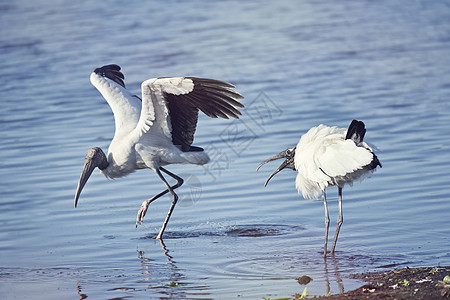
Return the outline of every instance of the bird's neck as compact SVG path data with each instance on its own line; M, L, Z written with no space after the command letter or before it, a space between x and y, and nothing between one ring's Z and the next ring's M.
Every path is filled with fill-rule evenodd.
M101 162L98 167L101 171L103 171L109 166L109 162L106 160L105 160Z

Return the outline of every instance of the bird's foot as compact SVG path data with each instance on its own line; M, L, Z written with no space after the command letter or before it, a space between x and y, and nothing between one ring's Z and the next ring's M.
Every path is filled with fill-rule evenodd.
M143 219L146 213L150 203L152 202L148 200L147 200L143 202L140 209L139 210L137 214L136 225L136 227L143 222Z

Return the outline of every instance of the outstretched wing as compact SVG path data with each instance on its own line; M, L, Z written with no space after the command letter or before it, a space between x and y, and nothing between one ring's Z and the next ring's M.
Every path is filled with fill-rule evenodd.
M126 134L132 131L137 126L141 111L141 100L136 96L131 94L126 88L123 80L124 76L120 71L121 68L117 65L111 64L113 65L106 65L95 69L90 78L91 83L96 87L106 100L110 106L114 114L116 131L114 136L118 136Z
M191 77L176 77L174 78L164 78L150 79L142 83L142 95L143 107L140 120L138 126L144 132L148 131L154 122L158 122L162 128L165 135L172 140L172 143L180 147L182 151L187 151L200 150L197 148L191 147L198 119L198 114L199 110L211 117L215 118L219 117L226 118L238 118L241 113L237 108L242 108L245 106L238 100L244 97L231 89L235 87L228 83L216 80Z

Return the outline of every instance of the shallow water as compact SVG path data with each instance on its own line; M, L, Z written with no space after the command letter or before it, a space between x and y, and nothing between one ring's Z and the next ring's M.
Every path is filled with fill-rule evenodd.
M377 1L301 1L252 2L226 1L195 2L169 1L164 4L75 2L63 1L17 1L0 3L0 77L3 88L0 115L1 140L0 147L0 292L1 298L61 299L65 298L254 299L284 297L304 291L295 278L307 275L314 279L307 286L308 294L340 293L358 287L361 283L350 278L350 274L396 267L450 265L449 204L450 88L450 8L445 2ZM240 120L210 119L201 115L195 143L207 150L212 160L207 166L170 166L170 170L186 179L185 185L177 190L181 200L170 221L163 244L155 239L170 203L168 196L152 204L142 225L135 229L136 214L141 202L165 188L152 171L140 171L118 180L107 180L95 172L81 195L78 209L73 209L73 198L86 150L98 145L106 150L115 130L112 113L101 95L89 84L89 75L95 67L111 63L121 64L128 88L139 94L140 82L151 77L189 75L230 81L245 98L246 107ZM364 120L368 129L366 140L377 146L377 154L383 165L371 178L344 189L344 218L335 258L323 259L323 203L302 199L294 188L295 172L281 172L264 188L265 179L279 165L273 162L254 172L257 165L266 158L297 143L302 133L321 123L346 127L353 118ZM332 234L337 214L336 189L328 189Z

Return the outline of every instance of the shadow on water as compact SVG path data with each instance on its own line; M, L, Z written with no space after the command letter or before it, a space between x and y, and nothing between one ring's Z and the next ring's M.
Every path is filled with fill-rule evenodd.
M96 297L99 293L103 296L108 295L109 299L125 299L139 297L165 299L211 299L209 291L209 286L198 282L190 282L183 269L179 267L174 257L171 252L163 241L159 239L160 251L156 251L158 247L145 250L136 249L138 265L134 269L134 274L117 275L109 274L109 279L102 285L107 285L111 287L102 291L89 293L84 290L93 289L91 285L96 282L76 283L76 291L81 300L90 297Z
M129 258L125 261L118 263L112 258L109 268L100 270L93 266L74 268L70 266L54 268L24 268L20 269L0 268L0 279L10 282L26 281L44 287L47 282L65 282L69 279L76 279L72 287L80 299L105 295L112 299L151 297L163 299L211 299L222 292L228 295L237 294L242 288L242 280L248 290L258 286L258 294L246 296L251 299L258 298L267 290L267 297L274 297L270 293L277 286L277 295L283 295L284 289L289 297L293 292L301 294L305 287L310 291L322 291L327 294L342 293L360 286L360 281L352 278L351 274L356 270L362 270L368 266L379 265L381 269L402 266L408 263L402 255L387 257L380 255L356 255L351 251L337 251L335 256L323 258L320 249L304 251L292 244L281 242L302 231L304 227L272 224L255 224L251 225L238 225L222 228L220 232L202 231L188 233L167 231L168 237L163 241L155 240L153 236L145 236L134 241L145 241L133 254L130 247L121 256ZM223 257L222 245L233 250L225 250L231 257ZM308 277L312 280L303 285L300 277ZM283 243L279 248L266 246L278 242ZM252 251L248 252L249 244L256 244ZM105 239L114 242L119 239L110 239L106 235ZM226 285L221 284L226 281Z
M288 284L292 286L286 290L296 289L300 295L306 286L314 290L326 291L326 295L342 293L360 286L360 281L353 279L351 275L354 271L363 269L367 266L379 264L389 261L388 257L373 255L347 254L343 251L337 251L335 256L328 256L324 260L321 249L316 249L311 252L297 252L295 244L291 247L283 241L292 237L297 238L297 235L307 228L297 225L259 224L232 225L217 231L167 231L165 241L173 244L183 240L183 243L202 244L209 253L214 249L208 249L207 242L240 245L236 247L233 257L229 257L224 261L219 259L212 271L210 266L202 266L209 279L227 280L230 290L234 285L233 280L240 281L245 280L250 284L267 285L268 292L271 285ZM201 297L207 296L211 287L205 284L201 285L185 282L190 277L188 269L184 270L178 265L177 260L163 241L159 241L165 258L164 263L153 257L160 255L156 253L148 254L138 249L138 256L141 266L141 275L146 276L140 281L146 284L145 288L166 296L169 290L172 296L192 297L192 291L197 292L201 291ZM261 246L259 250L248 253L246 243L254 243L264 245L278 242L284 244L274 252L272 248ZM390 258L392 262L385 268L404 265L403 257L399 256ZM157 233L139 238L139 240L154 240ZM312 278L304 284L302 277ZM201 251L196 244L193 251ZM166 278L167 282L161 283L161 277ZM194 269L199 266L190 264L189 267ZM235 285L237 292L242 285ZM215 260L213 255L210 260Z
M181 299L189 296L200 297L204 298L209 295L208 291L209 287L206 285L188 282L186 277L178 266L174 258L170 253L171 251L168 249L163 240L159 240L162 252L168 261L164 263L152 258L142 250L137 250L137 255L140 265L140 272L141 278L138 282L145 284L145 288L149 289L163 297L168 297L171 299ZM161 282L161 278L165 278L167 282Z
M85 299L88 297L87 295L82 292L82 289L80 285L77 285L76 288L78 296L79 294L80 300Z
M241 253L237 251L234 258L228 258L222 263L218 261L215 272L206 267L205 271L209 279L216 277L220 280L227 279L229 285L228 289L233 288L233 280L239 281L246 280L249 285L256 284L264 286L268 284L277 285L289 283L289 285L297 286L297 290L300 295L306 286L313 286L311 290L321 290L326 291L326 295L343 293L360 285L359 281L351 278L352 270L365 268L365 266L387 261L387 257L381 257L365 255L354 255L346 254L342 251L337 251L335 256L323 258L321 250L314 251L308 255L302 256L297 253L281 250L274 256L269 250L252 253ZM140 274L142 278L139 282L145 284L145 289L151 290L160 295L174 297L193 297L193 295L203 298L208 297L211 286L204 284L186 282L190 278L188 269L184 270L179 264L171 251L163 241L159 241L162 252L149 254L142 250L137 251L141 269ZM247 225L231 226L220 232L172 232L168 231L166 241L171 243L178 240L194 238L191 242L198 243L198 239L226 240L232 244L231 239L239 239L238 244L243 244L256 238L256 243L283 236L287 236L305 228L299 226L255 224ZM152 234L139 239L143 240L154 239ZM164 262L156 258L162 253L165 258ZM404 262L397 262L389 265L401 266ZM401 257L392 257L393 261L401 260ZM188 268L196 268L197 266L191 264ZM311 279L304 282L303 277ZM282 273L284 268L290 271ZM236 292L241 286L236 285ZM304 267L312 264L315 267ZM314 269L313 273L305 273ZM165 278L165 282L161 282L161 278ZM283 265L289 260L289 265Z
M327 295L331 295L330 280L330 275L333 275L335 277L334 281L338 284L339 290L340 293L344 293L344 287L342 279L339 270L338 262L336 258L332 257L330 260L333 268L333 270L332 274L330 274L327 258L324 258L324 272L326 283L326 287Z
M255 224L253 225L245 225L235 226L224 233L228 236L235 237L261 237L280 236L289 234L300 230L304 230L306 228L299 226L294 226L274 224Z
M206 237L221 237L225 236L232 237L260 237L281 236L295 233L301 230L305 230L304 227L297 225L262 224L252 224L248 225L234 225L221 231L168 231L164 233L164 240L189 238ZM155 239L158 233L153 233L139 238L143 240L148 239Z

